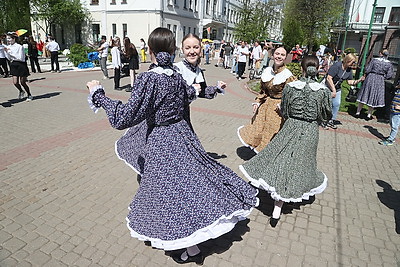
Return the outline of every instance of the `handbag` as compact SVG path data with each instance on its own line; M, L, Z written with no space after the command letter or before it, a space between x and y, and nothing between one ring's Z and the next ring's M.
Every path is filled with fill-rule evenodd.
M356 102L357 99L358 89L356 86L350 86L348 94L346 97L346 101L348 102L352 102L352 103Z

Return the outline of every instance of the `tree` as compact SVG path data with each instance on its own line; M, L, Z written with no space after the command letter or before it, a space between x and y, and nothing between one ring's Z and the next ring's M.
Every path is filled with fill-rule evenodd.
M0 33L5 33L11 31L15 31L22 28L25 29L30 30L30 19L29 0L1 0L0 3L1 16L0 17Z
M32 15L34 20L43 20L45 25L45 32L50 34L53 30L55 25L76 25L81 23L85 21L89 17L89 13L82 5L79 0L31 0Z
M343 0L322 0L317 3L315 1L305 0L287 0L285 11L284 32L284 38L289 39L293 38L293 33L296 33L296 37L300 39L297 43L303 40L308 47L310 52L314 45L322 43L327 43L330 34L329 29L332 24L339 18L343 10Z
M262 40L268 36L268 29L273 21L276 19L279 14L276 9L282 4L282 0L271 0L267 2L262 0L244 0L242 8L239 11L239 21L236 25L234 32L236 38L249 42L252 42L256 40Z

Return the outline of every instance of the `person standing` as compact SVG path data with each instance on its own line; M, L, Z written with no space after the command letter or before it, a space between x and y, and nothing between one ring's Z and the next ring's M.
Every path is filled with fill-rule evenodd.
M121 68L122 68L121 56L120 45L121 47L120 40L117 36L116 38L112 39L112 47L111 49L112 63L114 70L114 90L121 90L120 85Z
M365 80L357 96L358 107L357 108L356 117L360 117L360 112L364 105L368 105L368 111L367 120L371 120L373 110L378 107L385 107L385 80L391 79L394 73L392 63L387 59L389 54L387 49L380 51L380 57L377 59L372 59L366 68L365 75L364 74Z
M245 44L245 43L243 40L238 48L238 64L237 79L240 80L242 79L242 76L245 70L247 61L247 57L250 53L249 50Z
M223 65L225 51L225 47L226 45L224 40L222 40L220 46L219 53L219 57L216 64L215 65L216 67L220 67L218 66Z
M250 66L256 70L257 70L261 67L260 66L262 55L262 50L260 44L259 46L259 41L256 41L255 40L253 49L251 53L251 57L253 61L252 66Z
M295 46L290 53L291 55L292 53L292 63L299 63L303 54L303 50L301 49L299 44L296 44Z
M396 136L397 135L400 124L400 81L398 81L396 88L395 96L394 97L392 101L391 108L390 121L391 131L389 137L385 138L378 143L385 146L390 146L394 144Z
M5 52L5 47L6 35L2 35L1 37L0 35L0 75L4 76L3 77L3 78L7 78L9 75L8 64Z
M206 61L205 65L206 64L210 64L209 59L210 57L211 47L208 41L205 42L204 53Z
M324 191L327 185L327 176L317 169L317 151L319 139L318 122L328 120L331 116L331 100L330 91L322 84L317 81L318 69L318 58L314 56L305 56L302 61L303 77L299 80L288 83L283 90L281 110L282 115L285 119L285 123L274 139L261 152L244 164L239 167L243 173L252 185L268 192L275 201L273 212L269 222L272 227L276 226L280 218L283 202L300 202Z
M46 48L50 51L51 59L51 72L61 72L60 70L58 58L58 52L60 49L59 44L55 41L54 37L50 36L49 38L50 42L46 45ZM55 71L54 68L54 64L55 66Z
M120 100L113 100L107 97L103 88L98 81L87 82L92 107L104 109L112 126L118 129L130 128L144 121L150 126L147 131L148 141L143 148L147 156L145 160L140 186L129 206L129 212L126 219L131 236L143 241L149 241L153 247L169 251L185 249L183 253L172 255L173 260L179 263L195 262L199 264L203 263L204 257L197 244L220 236L232 230L238 221L245 219L258 203L257 191L229 169L210 157L185 119L185 108L196 96L196 90L193 86L189 87L184 79L174 68L171 61L171 55L176 44L174 34L166 28L157 28L149 36L149 51L153 63L149 71L140 74L135 82L131 97L125 105ZM125 150L131 150L128 145Z
M225 47L224 60L224 65L225 69L229 69L230 68L231 58L233 48L232 47L230 42L228 42Z
M13 32L9 32L11 33L7 33L7 40L8 46L5 47L6 56L10 63L10 73L13 77L13 84L19 91L18 99L23 99L26 91L27 95L26 101L32 101L33 97L31 94L29 86L27 84L27 78L29 75L29 71L27 66L26 57L24 50L22 46L16 42L17 35ZM24 89L23 91L22 86Z
M283 89L287 83L296 80L290 70L285 67L284 60L286 59L287 53L283 47L279 47L273 51L273 59L274 63L272 67L267 67L263 72L261 76L261 89L253 104L253 112L254 114L250 124L238 128L238 136L243 145L252 149L257 153L264 149L265 147L278 132L281 128L283 123L283 119L279 111Z
M350 53L344 57L343 61L339 61L334 64L329 68L328 73L326 79L326 86L331 90L332 94L332 119L327 122L322 124L323 129L328 129L328 127L333 129L337 129L337 125L341 123L337 119L336 121L338 112L340 107L341 99L341 86L342 82L346 80L351 85L356 85L364 79L362 78L357 80L353 80L352 67L356 62L357 58L354 54Z
M39 73L41 73L41 70L38 59L38 54L37 43L31 35L28 40L28 54L30 61L31 69L34 74L36 71L35 66L35 64L38 72Z
M107 61L109 45L106 39L106 36L103 35L101 38L100 45L98 49L97 50L100 54L100 63L101 69L103 73L103 80L109 79L107 68Z
M124 52L125 56L129 59L129 63L130 83L130 87L125 91L130 92L132 89L133 85L136 78L136 72L139 68L139 56L137 51L136 48L133 43L131 43L129 38L125 36L124 41Z
M147 47L146 43L142 37L140 40L140 47L141 57L142 63L146 63L147 58L146 57Z

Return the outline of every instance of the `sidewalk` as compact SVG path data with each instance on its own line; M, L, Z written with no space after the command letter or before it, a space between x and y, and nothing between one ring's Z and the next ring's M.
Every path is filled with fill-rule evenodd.
M86 81L103 78L101 71L65 71L69 65L62 65L62 73L32 73L29 85L35 98L31 103L16 99L18 92L11 83L11 79L0 79L0 119L1 123L0 180L0 266L139 266L179 266L162 250L153 249L142 242L130 237L125 220L128 206L138 187L137 176L114 154L114 142L125 132L111 129L103 110L96 115L88 108ZM341 112L339 119L343 124L336 130L320 130L320 140L318 152L318 166L328 177L328 188L313 200L297 205L286 205L281 219L276 228L270 228L268 221L272 206L266 194L262 195L262 205L253 211L249 220L239 223L233 231L217 239L201 244L201 248L207 255L204 266L385 266L400 266L400 236L395 230L400 224L400 155L400 143L390 147L378 145L379 137L389 135L389 125L371 121L358 120ZM191 119L195 130L205 149L220 162L226 165L243 177L237 167L251 156L237 138L236 131L239 126L248 123L251 117L251 105L254 95L245 89L246 79L239 82L228 71L210 64L203 66L208 84L213 85L220 79L228 83L226 94L212 100L198 99L191 106ZM103 82L107 96L127 101L130 93L113 90L113 80ZM129 84L129 76L121 79L121 85ZM148 67L149 63L141 65L141 72Z

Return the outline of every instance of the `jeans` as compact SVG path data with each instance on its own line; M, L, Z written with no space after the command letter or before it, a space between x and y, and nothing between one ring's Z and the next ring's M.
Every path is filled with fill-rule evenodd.
M236 73L237 72L236 67L237 66L236 57L233 57L232 60L232 66L231 71Z
M209 53L205 53L206 63L206 64L210 64L209 61L209 55L210 57Z
M391 129L390 135L387 140L394 141L398 131L398 129L400 125L400 114L395 114L391 113L390 116L390 123Z
M107 63L107 57L101 57L100 62L101 69L104 75L104 76L108 78Z
M334 98L332 98L332 120L336 120L336 119L339 109L341 102L341 91L337 91L336 93L336 97Z

